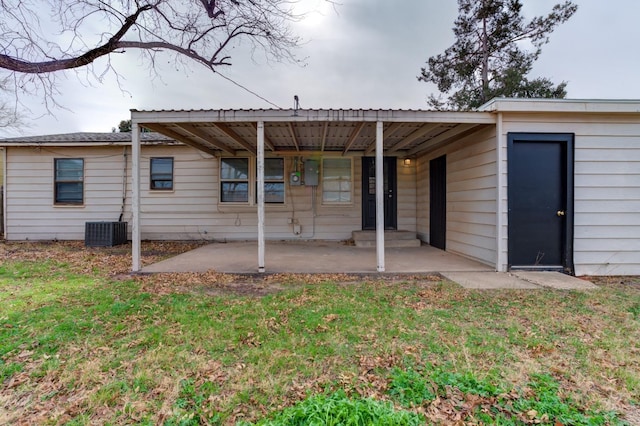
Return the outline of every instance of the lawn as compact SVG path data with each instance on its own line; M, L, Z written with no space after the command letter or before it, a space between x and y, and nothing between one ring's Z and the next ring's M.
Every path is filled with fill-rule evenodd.
M558 425L639 424L640 414L640 278L598 278L599 290L587 292L544 290L469 291L433 276L374 277L331 275L232 276L211 272L204 274L165 274L132 278L123 274L129 267L128 248L86 249L80 244L1 244L0 250L0 424L97 424L130 425L260 424L264 425L351 424L409 425L414 424L541 424ZM144 244L145 263L191 247L173 244Z

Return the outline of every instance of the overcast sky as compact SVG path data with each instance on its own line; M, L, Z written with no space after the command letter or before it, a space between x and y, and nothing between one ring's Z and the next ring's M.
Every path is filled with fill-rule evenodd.
M299 95L301 108L386 108L427 109L426 98L436 88L416 79L427 58L443 51L455 41L451 29L457 14L457 0L338 0L341 4L334 9L321 0L304 0L306 8L317 8L305 21L295 25L295 29L307 42L297 51L299 58L306 58L304 66L287 63L268 63L259 54L253 59L239 48L232 53L233 66L222 70L224 74L280 107L293 107L293 95ZM194 64L190 70L177 70L165 63L160 70L162 77L153 79L135 50L113 58L122 76L119 86L112 74L91 87L79 80L74 72L67 72L59 87L62 94L57 100L67 109L54 109L54 116L46 115L40 98L22 98L32 110L21 135L34 135L85 131L108 132L122 120L129 118L129 109L190 109L273 108L270 104ZM578 12L553 33L534 69L534 76L545 76L556 82L567 81L568 98L640 99L640 0L574 0L579 6ZM526 17L548 13L559 0L524 0Z

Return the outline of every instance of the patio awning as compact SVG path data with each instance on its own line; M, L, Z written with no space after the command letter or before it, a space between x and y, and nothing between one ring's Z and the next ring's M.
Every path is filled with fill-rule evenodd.
M257 155L257 122L264 122L266 152L286 155L304 152L337 152L346 155L373 155L375 148L376 122L384 122L384 154L403 157L415 157L439 148L452 140L466 136L496 123L495 114L488 112L454 112L407 110L358 110L334 109L312 110L244 110L204 110L192 111L180 110L142 111L132 110L132 118L140 126L167 136L215 156L232 156L241 151Z

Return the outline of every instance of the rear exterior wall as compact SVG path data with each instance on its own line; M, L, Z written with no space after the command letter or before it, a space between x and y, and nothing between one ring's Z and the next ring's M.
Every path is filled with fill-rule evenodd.
M131 222L131 163L130 148L112 146L104 147L7 147L7 240L83 240L85 221L117 221L123 210L123 221ZM221 203L219 197L219 160L188 146L143 146L141 156L141 231L143 239L160 240L255 240L257 236L257 209L253 201L250 206ZM295 163L293 158L285 156L285 204L266 204L265 233L267 239L292 239L345 240L351 238L352 231L361 229L361 158L352 156L352 202L342 205L328 205L322 203L322 187L290 186L287 178ZM84 204L80 206L59 206L54 204L54 189L53 170L55 158L84 158ZM416 166L404 167L398 160L398 229L416 231ZM149 169L150 157L174 157L174 189L170 191L150 190ZM300 225L301 234L294 234L294 224ZM250 160L251 165L255 169L255 160Z

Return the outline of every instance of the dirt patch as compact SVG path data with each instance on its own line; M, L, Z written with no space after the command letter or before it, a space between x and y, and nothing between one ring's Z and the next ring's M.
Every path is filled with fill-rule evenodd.
M68 265L72 272L106 276L116 276L120 274L128 274L131 270L131 243L112 247L85 247L83 241L46 241L44 242L6 242L0 243L0 260L7 261L39 262L52 261ZM141 260L143 265L148 265L173 256L192 250L206 244L202 242L186 241L143 241L141 249Z
M589 281L599 286L617 287L622 286L626 288L634 288L640 290L640 276L584 276L579 278Z
M201 293L215 296L219 296L228 294L253 297L260 297L278 292L288 288L296 287L302 283L307 284L317 284L332 282L341 285L350 285L363 282L380 282L386 285L398 285L427 286L442 280L441 276L430 274L415 275L403 274L376 275L372 274L281 274L233 274L221 273L211 270L204 273L159 273L134 276L134 279L141 283L144 291L161 295L175 293Z

